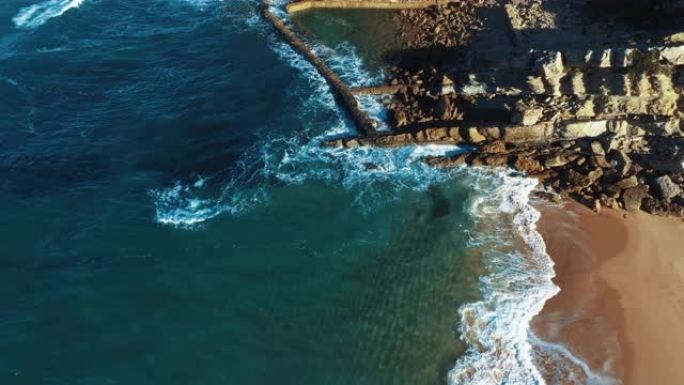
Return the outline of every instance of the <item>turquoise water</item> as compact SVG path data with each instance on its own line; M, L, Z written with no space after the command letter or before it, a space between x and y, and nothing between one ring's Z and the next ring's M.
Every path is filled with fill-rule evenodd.
M354 130L336 106L323 80L259 19L255 1L172 0L11 0L0 3L0 287L0 384L419 384L472 383L502 371L507 379L533 378L526 341L527 315L548 295L548 271L539 268L541 281L528 279L537 267L523 266L517 231L534 223L522 221L531 184L502 172L456 170L449 173L428 168L419 159L426 154L459 150L441 147L351 151L320 148L321 139ZM379 76L344 35L331 37L329 28L319 28L328 46L315 47L352 86L377 82ZM364 105L381 118L377 102L363 100Z

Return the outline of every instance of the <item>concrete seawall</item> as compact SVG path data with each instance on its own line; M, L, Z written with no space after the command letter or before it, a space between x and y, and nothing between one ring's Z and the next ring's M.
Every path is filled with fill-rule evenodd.
M396 0L390 1L382 0L378 1L370 0L303 0L289 3L286 10L291 14L312 9L384 9L388 10L397 9L412 9L423 8L435 5L447 4L450 0L406 0L402 1Z
M374 137L377 133L375 127L375 122L360 107L350 88L318 57L311 50L282 20L270 12L268 8L268 1L262 5L262 16L271 23L289 45L315 67L318 72L323 76L331 88L336 99L340 103L352 120L355 125L357 130L360 135Z

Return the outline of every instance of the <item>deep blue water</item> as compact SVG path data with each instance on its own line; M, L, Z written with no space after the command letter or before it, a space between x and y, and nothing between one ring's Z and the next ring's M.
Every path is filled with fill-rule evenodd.
M482 357L476 350L463 357L465 346L458 338L462 317L517 304L515 295L482 303L459 315L459 308L481 297L480 275L507 268L517 257L510 215L519 210L511 190L501 189L508 177L460 170L451 173L427 168L419 159L424 153L454 149L347 150L323 149L318 144L323 138L353 130L335 104L324 82L258 18L257 1L169 0L6 0L0 3L0 295L0 384L412 384L444 384L457 361L466 367ZM316 48L350 84L364 84L378 79L342 35L313 24L311 30L325 30L326 41L342 41L341 46ZM511 324L506 315L470 335L485 339ZM525 336L505 334L503 348L516 350L525 343ZM506 218L496 216L502 200L510 209ZM377 104L364 100L364 105L381 117ZM502 273L500 290L512 287Z
M0 281L0 384L321 384L442 383L461 350L456 333L458 303L477 295L462 246L465 234L453 231L468 221L460 216L467 193L459 187L435 188L431 194L421 187L435 175L415 178L392 169L368 176L363 165L319 151L313 138L349 129L320 80L291 62L297 59L256 16L254 3L174 0L122 1L88 0L56 17L68 1L9 0L0 5ZM410 154L379 154L390 160ZM40 5L33 14L26 6ZM21 14L31 16L17 24Z

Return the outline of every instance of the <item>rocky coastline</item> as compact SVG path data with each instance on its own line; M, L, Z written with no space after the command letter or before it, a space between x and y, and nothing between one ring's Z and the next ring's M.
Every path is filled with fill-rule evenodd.
M362 146L392 147L428 144L453 144L462 146L465 151L447 156L425 158L427 163L436 167L459 167L463 165L489 167L507 167L537 178L547 187L539 193L549 198L570 197L597 211L604 207L630 211L645 211L654 215L684 217L684 35L675 28L632 26L619 17L623 7L611 18L593 22L582 13L587 1L522 0L500 1L473 0L448 2L417 8L413 4L395 14L406 49L394 56L386 85L352 90L354 94L375 95L383 100L390 116L388 132L362 131L356 137L330 139L325 145L352 148ZM673 16L679 11L678 1L664 5ZM664 10L643 9L659 17Z

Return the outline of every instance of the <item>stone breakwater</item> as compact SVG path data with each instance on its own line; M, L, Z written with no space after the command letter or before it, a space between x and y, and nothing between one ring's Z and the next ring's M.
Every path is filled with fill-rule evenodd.
M449 3L451 0L385 0L298 0L287 5L287 10L290 14L313 9L385 9L389 10L394 9L415 9L444 4Z
M261 8L261 14L280 34L287 43L313 65L329 85L336 99L347 113L353 122L359 134L363 135L367 137L372 137L376 135L376 122L371 119L365 111L361 109L359 104L351 90L324 61L317 57L313 51L308 47L306 43L295 34L285 22L272 13L269 9L269 3L265 2Z

